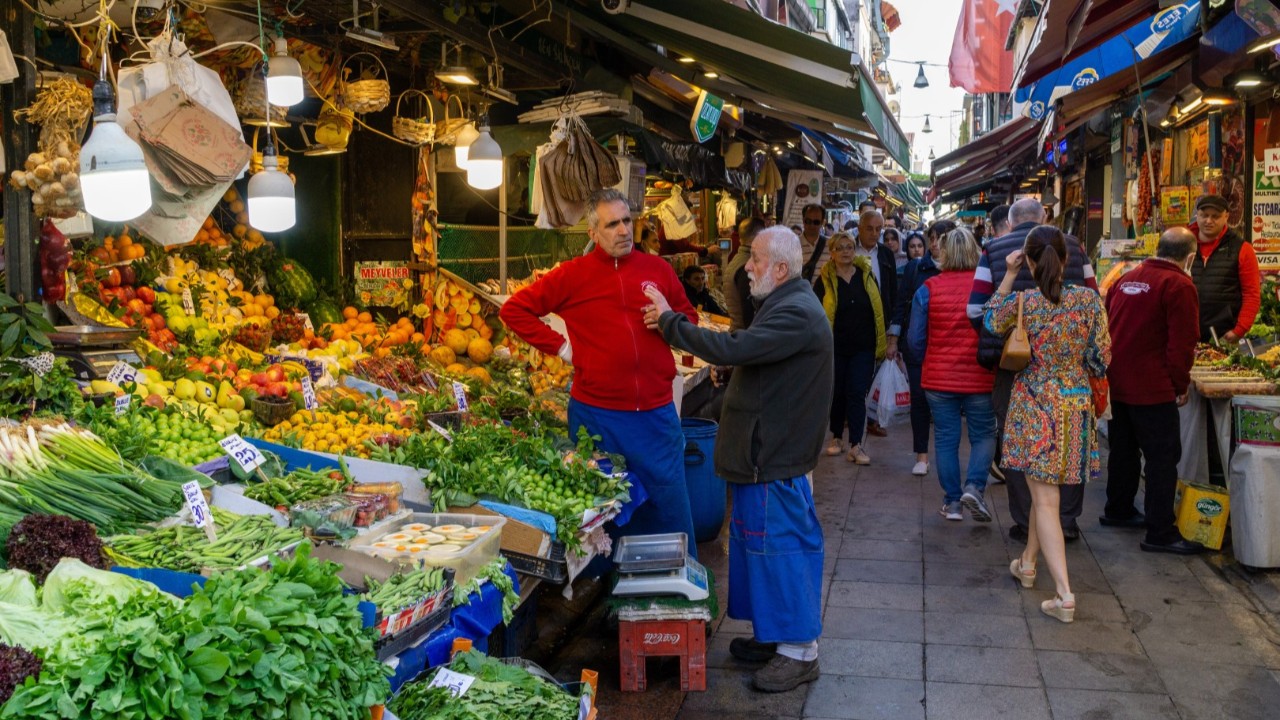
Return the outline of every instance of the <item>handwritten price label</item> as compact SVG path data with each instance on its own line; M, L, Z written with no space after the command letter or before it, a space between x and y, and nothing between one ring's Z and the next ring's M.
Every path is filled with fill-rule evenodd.
M442 667L438 671L429 684L429 687L447 688L454 697L462 696L472 685L476 681L475 677L456 672Z
M265 462L265 458L258 449L243 439L240 435L234 433L219 441L219 444L227 455L241 466L247 472L252 472Z
M305 329L308 330L314 331L314 327L311 319L308 313L296 313L296 315L302 322Z
M304 400L305 408L309 410L313 410L318 407L318 403L312 382L309 375L304 375L301 380L301 387Z
M114 402L114 411L117 416L123 415L127 413L131 405L132 396L126 393L125 395L117 396Z
M118 385L129 382L135 382L139 372L136 368L123 361L119 361L111 368L106 377L107 381Z
M464 412L469 411L469 403L467 398L465 385L456 381L452 383L453 392L457 402L457 410Z
M181 300L184 311L187 315L195 315L196 312L192 293L190 289L188 287L182 291Z
M431 428L445 438L448 442L452 442L453 438L450 432L440 425L434 422L429 420L428 423Z
M203 528L212 521L210 510L204 497L199 481L192 481L184 484L182 488L187 505L191 512L195 526Z

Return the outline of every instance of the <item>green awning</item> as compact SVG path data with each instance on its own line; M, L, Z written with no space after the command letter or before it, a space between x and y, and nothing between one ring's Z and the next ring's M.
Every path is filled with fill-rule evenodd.
M803 117L822 121L847 131L848 138L882 147L904 168L910 168L910 150L908 142L865 71L853 63L851 52L720 0L630 0L619 14L607 14L594 7L583 12L603 25L620 30L630 38L655 43L690 58L721 74L722 78L700 82L717 95L730 90L738 102L749 101L749 109L803 124Z

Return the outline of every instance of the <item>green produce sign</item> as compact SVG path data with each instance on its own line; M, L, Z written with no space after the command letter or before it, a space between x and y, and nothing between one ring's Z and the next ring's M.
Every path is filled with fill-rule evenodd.
M706 91L702 90L695 105L690 126L694 137L698 143L704 143L713 137L718 126L723 108L723 99L710 94Z

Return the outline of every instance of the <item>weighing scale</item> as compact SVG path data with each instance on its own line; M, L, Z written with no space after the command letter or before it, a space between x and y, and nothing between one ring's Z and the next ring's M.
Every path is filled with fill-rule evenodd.
M55 332L49 334L49 338L54 346L53 354L66 358L76 379L86 381L105 379L116 363L122 361L136 368L142 365L139 355L127 346L142 333L138 328L110 328L81 325L56 326Z
M613 591L617 596L680 595L691 601L704 600L709 596L707 570L687 553L687 537L685 532L622 537L619 541L613 556L620 577Z

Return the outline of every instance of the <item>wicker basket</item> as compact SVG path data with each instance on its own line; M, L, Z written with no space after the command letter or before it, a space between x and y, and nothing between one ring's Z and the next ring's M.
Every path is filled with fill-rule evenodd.
M296 410L295 404L288 399L271 397L259 397L252 400L252 409L255 416L261 423L269 427L273 427L283 422L293 415Z
M454 144L458 132L470 122L467 118L460 98L456 95L451 95L449 101L456 100L459 108L459 117L450 117L450 105L447 100L444 106L444 119L436 123L435 132L435 140L436 144L449 145Z
M381 111L390 104L390 86L387 79L388 73L382 62L377 56L367 52L359 52L350 56L344 61L340 71L339 104L358 114L363 114ZM373 58L381 72L380 78L375 70L367 74L362 72L359 79L349 82L345 79L352 70L346 66L352 59L362 55Z
M264 81L260 73L251 72L240 85L233 101L233 105L242 122L254 126L264 126L287 127L287 108L271 105L270 120L264 119L264 109L268 106Z
M392 129L395 136L408 142L419 145L431 144L435 138L436 127L433 108L430 97L425 92L415 89L409 89L399 95L396 105L395 114L392 120ZM431 121L426 121L401 115L402 104L405 97L412 94L421 97L426 107L427 115Z

